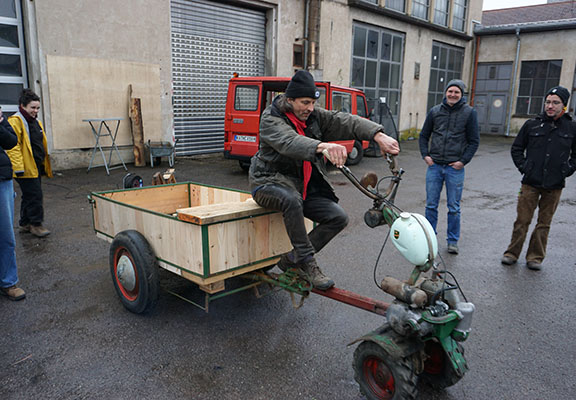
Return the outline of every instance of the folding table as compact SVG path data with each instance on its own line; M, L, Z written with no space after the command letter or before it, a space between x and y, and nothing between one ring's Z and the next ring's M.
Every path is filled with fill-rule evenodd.
M118 148L115 142L120 122L125 118L93 118L89 119L83 119L83 122L87 122L89 123L96 142L93 150L89 166L87 172L92 168L92 164L97 150L99 150L103 160L103 164L97 166L104 166L108 175L110 174L110 170L123 167L126 171L128 170L122 158ZM100 141L102 137L110 137L111 143L109 155L107 161L104 151L101 146ZM119 159L122 164L114 167L110 167L112 155L114 151L115 151ZM108 124L109 122L114 129L112 132ZM114 128L114 122L116 123Z

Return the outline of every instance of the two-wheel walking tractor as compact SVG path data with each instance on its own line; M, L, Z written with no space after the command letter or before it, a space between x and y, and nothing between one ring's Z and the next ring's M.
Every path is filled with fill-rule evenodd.
M453 385L461 379L468 369L461 343L468 339L475 305L467 301L456 280L450 272L439 268L437 239L431 226L423 216L402 211L393 203L403 172L389 159L392 174L380 180L371 172L358 181L346 166L341 169L345 176L365 195L373 200L373 206L365 214L365 223L372 228L383 225L389 225L389 238L405 258L415 266L407 281L385 276L378 287L395 298L391 304L369 298L335 287L325 291L314 289L292 269L278 275L269 271L291 246L285 230L281 214L258 206L246 192L186 182L174 184L92 193L90 198L96 235L111 242L110 271L117 294L125 307L135 313L144 313L154 308L159 298L160 287L158 266L196 283L205 293L204 304L186 300L207 312L212 301L248 288L257 291L259 285L270 285L287 290L298 307L311 292L384 316L384 324L349 344L360 343L354 352L353 369L361 391L369 400L398 399L415 399L419 381L440 389ZM226 280L239 276L249 280L245 286L226 290ZM385 190L380 191L379 187L387 178L390 182ZM294 299L299 295L301 300L299 304ZM308 229L314 225L308 220Z

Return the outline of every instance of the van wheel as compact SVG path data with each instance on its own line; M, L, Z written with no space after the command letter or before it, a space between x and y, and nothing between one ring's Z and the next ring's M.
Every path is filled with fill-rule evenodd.
M248 172L250 167L250 161L246 161L240 160L239 163L240 166L243 171Z
M345 164L349 166L356 165L362 160L364 154L363 153L364 151L362 147L362 142L357 140L354 142L354 146L351 152L349 153Z

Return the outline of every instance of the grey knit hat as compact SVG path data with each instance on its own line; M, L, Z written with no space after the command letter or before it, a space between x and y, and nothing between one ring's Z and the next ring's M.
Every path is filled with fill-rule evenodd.
M307 71L303 70L299 70L294 75L289 83L285 92L285 96L288 98L294 98L307 97L317 99L320 97L320 93L315 84L313 76Z
M457 79L453 79L447 83L444 94L450 87L455 86L459 88L462 94L463 95L465 91L466 87L465 83L461 80Z
M557 86L552 88L546 93L545 99L550 95L556 95L560 98L564 105L565 106L567 106L569 98L570 98L570 92L565 88L561 86Z

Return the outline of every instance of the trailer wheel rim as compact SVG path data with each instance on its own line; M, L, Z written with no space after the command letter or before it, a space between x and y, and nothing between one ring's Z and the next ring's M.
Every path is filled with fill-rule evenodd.
M116 280L119 288L125 298L131 301L135 301L138 297L139 294L138 275L134 261L130 253L125 248L119 248L116 253L114 271Z
M392 372L385 362L376 357L369 357L364 360L363 367L363 371L365 380L377 398L382 400L391 399L394 397L395 387L395 381Z

